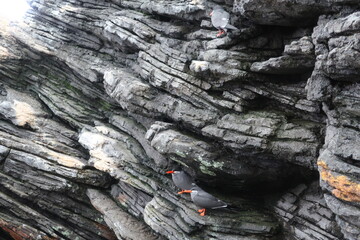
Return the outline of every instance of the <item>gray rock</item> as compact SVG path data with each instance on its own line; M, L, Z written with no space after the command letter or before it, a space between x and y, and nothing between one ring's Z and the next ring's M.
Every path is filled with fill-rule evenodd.
M144 150L148 156L152 158L152 162L149 161L148 166L153 168L156 171L159 167L160 169L164 168L167 168L169 165L169 163L165 157L151 147L149 143L144 137L146 134L146 128L134 120L130 118L126 117L122 115L113 115L110 120L110 123L122 130L136 139L141 145ZM153 162L156 164L156 168L153 166Z
M311 25L315 23L319 15L339 10L340 7L349 4L357 4L356 0L331 0L317 1L313 0L299 1L294 2L290 0L274 0L263 2L259 2L255 0L237 0L234 4L234 10L240 13L258 24L288 26L302 26Z
M289 44L290 45L286 45L284 49L284 53L288 55L295 55L293 56L300 55L313 55L314 53L314 45L313 45L311 37L307 36L301 38L297 41L294 41Z
M276 58L270 58L269 60L262 62L256 62L251 65L251 71L262 73L275 74L300 74L306 71L312 70L314 66L315 62L314 51L314 46L311 41L311 37L304 37L296 41L291 42L290 44L285 46L284 55Z
M316 135L318 126L310 124L312 123L302 125L297 123L287 123L284 116L268 112L255 112L242 115L233 115L229 114L224 116L216 125L209 125L202 129L204 134L221 139L227 145L235 149L252 152L261 152L266 150L280 158L286 159L291 162L313 168L315 167L315 161L318 147Z
M316 71L313 71L312 76L308 79L306 87L307 93L307 99L311 101L322 101L326 100L329 96L331 92L331 83L329 79L322 74Z
M124 109L136 113L140 113L150 117L153 116L170 115L175 121L182 121L188 124L190 124L196 127L202 126L208 122L212 122L217 116L217 112L210 112L203 108L197 108L188 102L175 98L170 95L162 94L155 88L153 88L148 84L141 81L130 73L124 70L120 69L119 70L107 72L105 76L105 88L109 95L116 99ZM128 77L126 78L121 78L125 73ZM193 113L188 111L193 108Z
M132 215L138 218L142 216L143 216L145 206L152 200L152 196L149 195L140 190L129 185L121 181L116 185L112 185L111 192L112 197L116 200L116 202L120 204Z
M5 160L8 155L10 151L10 149L4 146L1 146L0 144L0 163Z
M32 7L21 22L1 23L0 44L0 238L29 239L101 240L130 239L247 239L265 240L282 239L357 239L360 233L359 218L360 153L358 149L360 123L359 44L359 0L307 0L301 1L279 0L259 1L251 0L225 1L179 0L147 1L94 0L80 1L33 0L28 2ZM210 210L205 217L200 216L188 195L176 195L177 189L165 171L181 168L190 174L202 188L230 205L230 209ZM219 39L207 16L216 3L231 12L232 21L239 29Z
M275 211L279 218L283 219L283 225L286 230L288 236L294 236L300 239L341 239L342 235L339 232L339 228L335 220L335 214L328 208L323 196L319 189L317 181L308 186L302 184L291 190L282 196L276 203L274 207Z
M337 215L342 217L336 217L336 220L341 228L345 238L348 239L356 239L359 234L359 224L357 224L359 219L358 210L358 208L355 208L338 200L332 196L327 194L324 195L329 208Z
M343 81L359 81L358 76L359 68L358 63L356 60L359 56L358 46L359 44L359 36L358 32L360 19L360 12L356 12L345 17L327 20L322 21L314 30L312 36L316 45L325 44L327 49L319 51L318 55L322 56L318 60L319 70L326 76L331 77L331 79Z
M325 141L325 148L319 157L318 162L321 180L321 187L333 195L326 194L325 197L327 203L329 207L336 215L336 220L340 227L345 237L350 239L359 234L359 227L356 223L358 219L358 212L359 206L351 204L359 202L359 194L357 190L359 183L358 178L360 171L359 167L354 163L357 161L356 156L356 148L348 149L345 150L343 143L349 137L353 137L350 135L343 136L351 129L341 128L337 128L333 126L328 126ZM352 161L344 162L344 156ZM348 226L345 229L344 226Z
M97 209L104 215L104 219L107 224L112 228L119 239L163 239L163 238L155 236L146 225L127 213L118 208L115 202L97 190L93 189L88 189L87 194L91 202L94 206Z
M128 8L137 9L145 11L151 14L155 14L169 16L182 19L193 20L198 19L203 16L204 12L203 10L205 3L201 0L195 0L190 2L184 1L179 1L175 2L168 0L162 3L160 2L155 2L155 3L144 0L140 0L135 2L131 1L121 1L121 5Z
M308 71L312 69L314 65L314 58L283 56L276 58L272 58L264 62L252 64L251 69L251 71L262 73L275 74L297 74L305 72L303 71Z

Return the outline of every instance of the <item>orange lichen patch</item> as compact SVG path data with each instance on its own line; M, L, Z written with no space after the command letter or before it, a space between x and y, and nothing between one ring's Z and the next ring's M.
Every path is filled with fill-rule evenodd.
M327 164L323 161L321 161L321 160L317 162L317 164L320 168L321 167L325 169L329 169L328 168Z
M360 202L360 196L358 196L358 195L347 192L343 192L336 189L334 189L333 191L332 189L332 194L338 198L346 201L355 202Z
M332 194L338 198L346 201L353 202L360 202L360 184L357 183L350 180L347 176L343 175L340 175L336 176L330 172L330 171L327 165L324 161L318 161L318 163L320 174L321 179L326 182L335 189L333 191L332 189Z

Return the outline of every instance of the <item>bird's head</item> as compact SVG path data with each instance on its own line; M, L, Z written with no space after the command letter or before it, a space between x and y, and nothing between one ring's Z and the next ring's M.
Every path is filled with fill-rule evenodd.
M194 183L192 183L191 192L196 193L200 191L202 189Z
M209 14L211 17L213 15L214 11L220 10L224 10L223 9L221 6L217 5L213 7L211 12Z
M216 5L212 8L214 12L214 10L223 10L224 8L222 6Z
M192 186L190 190L184 190L181 192L186 193L196 193L200 191L198 190L202 190L194 183L192 183Z

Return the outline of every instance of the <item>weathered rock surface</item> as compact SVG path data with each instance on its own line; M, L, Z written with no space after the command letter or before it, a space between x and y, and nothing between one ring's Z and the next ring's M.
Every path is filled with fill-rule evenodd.
M287 192L276 202L274 209L276 213L283 221L283 225L285 230L296 239L337 239L341 238L340 229L335 220L335 214L330 210L325 201L322 193L319 188L318 182L315 182L309 185L301 184Z
M251 69L252 71L256 72L272 74L300 74L313 69L315 63L314 46L312 42L310 37L304 37L296 41L291 42L289 45L285 45L284 52L284 56L272 58L263 62L256 62L252 64Z
M234 10L238 11L251 20L259 24L289 26L298 26L311 25L315 23L319 15L332 13L340 11L348 6L358 7L358 0L294 0L296 1L288 0L271 0L267 1L255 0L234 0Z
M357 240L360 235L360 54L360 5L358 0L270 0L207 1L203 0L149 1L89 0L85 1L29 0L31 8L21 22L0 21L0 239L42 239L89 240L100 239L235 239L274 240L282 239ZM200 186L230 204L230 209L209 210L206 216L202 217L188 195L176 195L178 190L164 172L179 167L188 172ZM208 17L211 7L219 4L232 13L232 23L240 29L218 39Z

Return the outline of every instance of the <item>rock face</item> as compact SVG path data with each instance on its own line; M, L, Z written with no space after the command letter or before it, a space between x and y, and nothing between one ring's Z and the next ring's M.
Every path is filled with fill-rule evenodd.
M273 240L283 239L356 240L360 235L360 7L358 0L267 0L237 0L233 1L177 0L149 1L89 0L85 1L29 0L31 7L21 23L0 22L0 239L63 239L67 240L158 239L236 239ZM202 218L188 195L177 195L177 189L165 172L180 167L189 173L201 187L229 204L231 208L210 211ZM217 39L208 15L212 7L219 4L232 14L231 22L239 29Z

